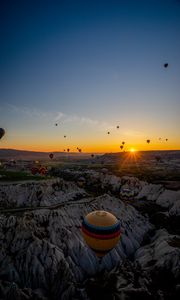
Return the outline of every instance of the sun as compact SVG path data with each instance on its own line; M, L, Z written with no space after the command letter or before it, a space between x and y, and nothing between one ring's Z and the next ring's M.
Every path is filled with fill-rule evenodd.
M135 152L136 151L133 147L132 149L131 147L130 152Z

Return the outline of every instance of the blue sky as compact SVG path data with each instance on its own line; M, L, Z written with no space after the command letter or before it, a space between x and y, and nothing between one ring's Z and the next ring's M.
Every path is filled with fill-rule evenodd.
M108 150L119 151L120 140L125 138L129 146L146 149L145 138L150 138L153 142L147 146L151 149L180 149L180 126L179 122L180 104L180 2L175 0L128 1L40 1L5 1L1 6L0 21L1 25L0 40L0 97L1 101L0 118L0 126L5 128L7 132L6 138L0 146L7 147L41 150L60 150L68 145L76 148L76 143L87 151L95 150L104 151ZM157 144L158 136L169 137L169 144ZM69 135L69 141L64 142L63 134ZM166 70L162 64L169 62L169 66ZM106 133L109 129L112 133L108 139ZM117 123L120 127L120 131L115 130ZM54 128L55 121L59 123L58 127Z

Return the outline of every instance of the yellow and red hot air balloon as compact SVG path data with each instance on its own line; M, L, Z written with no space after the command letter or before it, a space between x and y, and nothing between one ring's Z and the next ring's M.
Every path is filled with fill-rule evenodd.
M106 211L101 210L99 211L94 211L88 214L84 219L82 223L82 234L85 241L90 248L94 251L97 256L101 258L114 248L118 242L120 238L120 223L114 215Z

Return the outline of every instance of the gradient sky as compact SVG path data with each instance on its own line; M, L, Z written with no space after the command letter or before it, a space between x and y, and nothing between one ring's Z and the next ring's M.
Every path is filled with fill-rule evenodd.
M0 148L8 148L50 151L62 151L68 147L74 152L77 146L88 152L99 152L120 151L119 147L122 141L126 141L126 149L134 148L138 150L166 149L180 149L180 7L180 1L174 0L152 0L146 1L114 0L104 1L92 0L80 1L76 0L52 1L41 0L32 1L15 1L3 0L0 6L0 126L6 129L6 135L0 142ZM163 67L165 62L169 63L168 69ZM146 139L151 139L150 145L146 143ZM111 135L106 135L109 130ZM166 143L165 138L170 139ZM57 122L58 126L53 125Z

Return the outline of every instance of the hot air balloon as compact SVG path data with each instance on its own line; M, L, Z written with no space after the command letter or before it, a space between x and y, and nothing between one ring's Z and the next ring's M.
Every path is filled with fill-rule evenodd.
M145 141L148 143L150 143L150 140L148 139Z
M64 138L66 138L66 135L64 135Z
M80 149L77 150L80 152L82 152L82 150Z
M36 175L39 171L40 170L36 167L32 167L31 169L31 173L34 175Z
M49 157L52 159L54 156L52 152L50 155L49 153Z
M164 63L164 68L167 68L168 67L168 63Z
M161 137L158 139L161 140Z
M121 151L123 149L123 145L121 145L120 147Z
M123 141L122 144L123 145L126 143Z
M5 134L5 130L2 128L0 128L0 140Z
M58 126L58 123L55 123L55 126Z
M41 167L40 169L39 167L39 174L41 175L45 175L47 171L45 167Z
M167 137L165 140L168 141Z
M71 150L68 148L67 151L68 152Z
M107 134L110 134L110 132L107 132Z
M116 128L119 129L119 125L117 125Z
M106 211L101 210L103 211L94 211L88 214L84 219L82 223L82 234L85 241L90 248L94 251L97 256L101 258L114 248L118 242L120 238L120 223L114 215Z
M94 156L94 154L91 154L92 159Z

